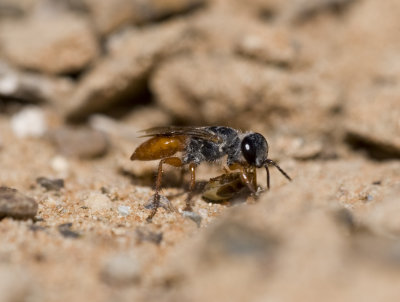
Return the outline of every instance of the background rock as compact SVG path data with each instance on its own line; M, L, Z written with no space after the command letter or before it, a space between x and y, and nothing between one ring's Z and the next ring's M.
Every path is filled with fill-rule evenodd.
M54 74L60 74L76 73L87 67L95 58L99 51L96 39L87 20L76 15L62 14L51 15L45 14L41 14L27 18L22 21L10 21L2 24L0 34L1 51L6 58L19 67L42 72Z
M38 205L35 200L22 194L15 189L10 188L6 187L0 187L0 218L9 217L19 219L23 219L34 218L38 209Z

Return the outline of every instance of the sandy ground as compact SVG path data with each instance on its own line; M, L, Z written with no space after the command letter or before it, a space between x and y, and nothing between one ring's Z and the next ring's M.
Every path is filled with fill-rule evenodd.
M237 1L233 0L185 1L110 1L0 0L0 186L18 190L0 189L0 301L383 301L398 301L400 270L400 45L396 37L400 29L398 0ZM137 132L143 128L170 125L223 125L264 133L270 148L269 155L294 179L290 183L275 169L271 168L271 190L263 192L258 199L243 196L232 202L208 202L202 199L201 184L223 173L221 165L201 165L198 170L199 189L193 199L193 213L183 213L189 179L188 172L181 181L179 168L165 168L162 194L172 202L175 212L160 208L150 224L146 219L150 212L145 206L153 194L157 162L129 161L130 155L143 140ZM265 188L265 171L259 169L258 184Z

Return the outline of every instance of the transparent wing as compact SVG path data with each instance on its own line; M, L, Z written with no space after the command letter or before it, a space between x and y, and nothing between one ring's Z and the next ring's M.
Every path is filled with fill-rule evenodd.
M221 138L217 135L209 130L208 127L195 127L187 126L189 127L171 126L165 127L157 127L146 129L139 132L145 133L140 137L161 136L168 136L185 135L194 137L215 142L221 142Z

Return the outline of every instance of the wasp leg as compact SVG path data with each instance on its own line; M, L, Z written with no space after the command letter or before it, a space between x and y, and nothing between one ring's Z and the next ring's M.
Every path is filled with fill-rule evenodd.
M186 204L185 211L191 211L192 209L191 201L192 201L193 194L195 187L195 172L196 164L192 163L190 163L189 166L189 170L191 174L191 177L189 189L189 193L186 200Z
M161 188L162 180L163 168L163 164L166 164L177 167L181 167L183 164L180 158L176 157L171 157L167 158L161 159L159 163L157 176L156 185L154 197L154 202L152 211L148 217L147 216L147 221L149 221L150 222L157 212L157 211L160 206L160 195L159 193Z

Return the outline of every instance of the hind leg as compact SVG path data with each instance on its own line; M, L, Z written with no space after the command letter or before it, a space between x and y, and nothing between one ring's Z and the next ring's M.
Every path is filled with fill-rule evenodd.
M155 192L153 200L152 211L148 217L147 216L147 221L151 221L160 206L160 195L159 193L161 189L162 180L163 168L163 164L166 164L177 167L182 167L183 164L180 158L176 157L168 157L170 158L165 158L160 160L158 168L157 178L156 183Z

